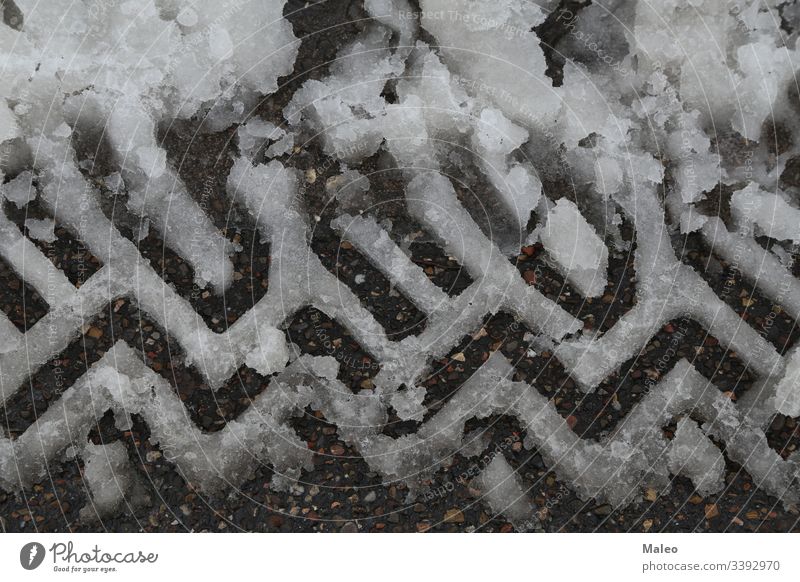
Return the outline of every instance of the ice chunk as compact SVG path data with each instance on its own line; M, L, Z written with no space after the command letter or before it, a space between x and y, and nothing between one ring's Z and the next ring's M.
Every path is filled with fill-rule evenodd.
M595 182L597 190L606 196L614 194L619 190L623 180L623 174L618 162L612 158L608 157L601 157L596 160L594 166L595 178Z
M266 376L281 371L285 366L289 359L289 352L284 333L273 327L267 327L259 330L257 337L258 344L247 355L245 359L246 365L256 371L260 374Z
M695 208L690 208L683 211L680 218L680 230L681 234L687 234L702 228L709 218L701 214Z
M13 114L4 100L0 104L0 143L10 140L20 135L19 127Z
M51 243L57 240L54 230L55 224L53 220L49 218L41 219L28 218L25 222L26 227L29 235L32 239L47 243Z
M273 124L260 118L253 118L237 129L237 140L239 149L242 155L252 158L262 146L270 142L275 142L280 140L286 136L285 130L277 127ZM271 154L268 150L267 154L271 156L275 153Z
M136 474L128 458L127 449L121 441L116 441L109 444L99 445L87 444L82 454L84 461L83 479L88 488L92 501L81 510L81 518L88 521L112 515L122 509L125 504L131 505L137 503L133 495L138 486Z
M512 162L510 155L528 140L528 132L523 128L513 123L505 117L501 111L491 108L486 108L481 112L480 122L476 124L473 136L473 144L481 167L490 180L506 209L520 230L524 229L532 212L538 203L541 193L541 185L530 164Z
M533 510L534 506L525 493L522 487L519 475L515 472L502 455L498 452L476 481L476 482L485 500L493 511L504 516L518 528L524 531L539 525Z
M792 417L800 416L800 349L795 349L790 353L783 376L779 381L774 398L774 406L777 411L787 416Z
M104 178L103 181L105 186L109 191L113 193L117 193L121 191L124 186L124 182L120 173L118 172L113 172Z
M401 391L395 392L392 396L390 401L398 416L402 420L411 420L422 421L427 410L423 403L427 390L422 386L417 386Z
M0 186L3 196L8 200L14 203L18 208L22 208L36 198L36 189L33 183L33 174L29 171L24 171L6 184Z
M284 116L291 125L307 125L321 136L326 153L342 161L355 162L375 153L384 139L383 126L387 104L381 94L388 81L400 75L405 67L405 63L390 48L391 31L378 24L367 28L357 39L342 49L331 67L330 75L322 80L308 80L295 94L284 110Z
M337 200L341 209L347 211L353 212L362 211L369 207L372 199L369 195L370 185L368 178L358 171L343 166L343 172L326 180L326 192Z
M277 157L289 153L293 148L295 144L295 133L287 133L268 147L266 151L266 156L270 158Z
M164 174L166 167L166 150L157 147L147 146L137 148L136 153L140 168L151 178L157 178Z
M476 2L468 0L423 0L420 4L422 11L421 25L436 38L443 54L445 62L477 96L501 110L510 119L526 127L538 125L548 127L554 120L561 107L561 101L545 71L547 67L539 39L533 28L544 21L546 15L539 6L527 0L496 0L492 2Z
M597 234L594 229L583 217L576 205L569 200L561 198L548 213L546 226L541 236L544 247L553 258L569 281L574 284L580 293L587 297L595 297L601 295L606 285L606 273L608 265L608 251L603 241Z
M683 475L690 478L701 496L706 496L720 491L725 487L724 478L725 461L720 451L690 418L684 417L679 422L668 452L668 461L670 472L676 475Z
M767 192L762 189L754 182L743 189L734 192L731 198L731 208L736 218L744 228L745 232L753 232L757 235L769 237L778 240L789 240L800 244L800 210L786 202L779 194Z
M369 14L375 18L380 22L394 30L398 35L398 44L402 47L410 49L413 36L416 32L417 24L417 19L413 17L411 6L407 0L365 0L364 5Z

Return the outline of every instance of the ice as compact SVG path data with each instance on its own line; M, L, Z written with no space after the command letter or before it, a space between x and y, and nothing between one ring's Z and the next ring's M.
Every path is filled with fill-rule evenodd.
M606 196L612 195L618 192L623 180L623 174L619 164L616 160L610 157L604 157L596 159L594 167L596 184L599 192Z
M706 496L721 491L725 485L724 479L725 465L724 459L720 451L691 419L685 417L678 422L676 430L668 452L668 462L670 471L676 475L683 475L692 479L694 485L699 494Z
M134 469L129 460L127 450L122 441L116 441L109 444L97 445L89 443L80 454L84 461L83 479L89 491L91 500L80 512L81 519L89 521L98 518L113 516L126 506L130 507L142 503L141 485Z
M237 129L237 140L240 153L249 158L253 158L258 151L266 144L274 142L267 150L267 156L272 157L286 153L294 143L291 135L287 135L286 131L267 121L254 117ZM284 142L287 137L291 139Z
M8 200L14 203L18 208L22 208L36 198L36 189L33 183L33 174L29 171L25 171L1 187L3 196Z
M521 425L525 448L538 450L549 470L583 499L625 507L651 488L666 492L674 475L687 476L703 496L723 488L725 457L742 466L760 487L788 507L798 504L798 455L784 459L770 447L763 432L776 414L800 416L799 350L783 355L676 254L676 237L692 232L791 318L800 318L800 284L791 271L800 235L797 189L786 180L800 151L793 73L797 68L796 36L775 26L798 9L796 3L670 1L660 3L609 1L584 7L547 0L421 0L419 16L407 0L364 0L368 17L325 68L279 91L278 81L291 75L300 44L284 14L285 0L164 0L103 6L49 4L18 0L25 26L0 26L0 192L18 210L36 200L53 219L25 218L26 232L0 213L0 252L5 263L47 302L47 315L24 333L0 314L0 403L8 402L33 374L62 353L107 306L124 297L163 328L213 392L244 365L269 379L248 410L214 434L197 429L170 385L144 364L124 342L117 343L18 438L0 437L0 487L19 491L39 482L66 452L83 458L90 502L81 517L119 512L139 494L133 467L121 443L77 446L108 409L121 429L140 414L166 458L193 487L212 492L239 485L262 463L274 467L270 488L290 488L315 455L292 428L292 418L312 407L387 481L403 480L414 498L465 444L468 420L508 414ZM682 359L645 393L614 432L593 440L576 434L535 384L513 380L514 367L496 350L435 413L426 406L426 379L434 367L499 311L528 327L529 356L549 352L582 392L592 392L644 349L666 322L690 317L738 357L757 380L735 403ZM216 225L208 208L224 202L195 191L162 137L176 123L233 139L224 191L234 204L230 219L247 212L270 250L267 292L223 334L210 330L192 303L155 271L136 246L151 228L194 274L195 283L222 295L238 276L231 261L237 224ZM311 246L317 220L304 205L322 193L335 214L329 225L426 316L424 330L395 342L352 289L328 270ZM603 333L592 330L522 276L512 260L540 240L550 262L587 301L604 294L610 254L633 254L635 304ZM337 379L342 366L360 365L338 350L323 358L300 354L281 331L296 312L311 307L342 325L380 370L357 395ZM474 283L452 297L432 282L382 214L387 198L419 225L418 237L436 244L468 272ZM474 484L489 507L522 529L539 528L528 481L497 453ZM53 243L56 221L102 263L97 273L75 286L32 240ZM554 9L565 31L548 62L537 28ZM106 215L107 205L120 202L140 220L129 241ZM402 420L419 422L416 431L396 439L382 431L391 410ZM263 117L263 102L284 104L283 120ZM486 439L474 438L466 450L477 455ZM679 419L672 441L660 430ZM84 139L104 146L87 155ZM730 221L723 210L730 190Z
M103 180L105 187L109 189L110 192L115 194L121 191L124 187L124 182L120 173L118 172L114 172L108 175Z
M29 218L24 222L29 235L32 239L47 243L51 243L57 240L54 230L55 224L53 220L48 218L40 219Z
M541 235L544 247L553 258L570 282L574 284L579 292L586 297L595 297L601 295L606 285L606 273L608 265L608 251L603 241L585 219L576 205L569 200L561 198L548 213L546 226Z
M486 108L481 113L473 135L473 145L483 170L499 194L508 212L515 220L520 229L524 229L541 196L541 183L529 163L515 163L509 160L508 156L528 140L528 132L523 128L512 123L498 109Z
M164 174L166 167L166 151L160 148L149 146L141 146L134 151L137 157L139 166L146 175L151 179L158 178Z
M392 30L376 25L367 28L359 38L341 51L331 67L331 74L321 81L313 80L307 82L296 92L284 111L284 116L290 124L297 126L305 125L323 133L320 137L327 154L344 161L358 160L375 153L380 146L383 138L381 121L386 114L386 105L381 93L388 80L400 75L404 68L404 62L388 48Z
M708 2L698 3L684 1L657 4L637 3L632 36L644 70L676 70L680 75L679 86L687 111L698 109L707 123L713 120L718 126L729 125L749 140L760 140L762 123L780 97L780 90L790 78L797 62L796 54L775 37L774 19L779 17L776 6L742 2L729 4ZM685 46L692 46L693 50L686 51Z
M266 376L281 371L289 360L289 352L284 335L280 330L272 327L258 330L257 346L250 352L246 355L245 362L248 367L252 368L262 375Z
M342 168L342 173L332 177L326 182L326 192L331 196L337 200L340 209L346 212L351 211L359 211L369 207L372 200L369 194L370 186L369 179L358 171L350 169L343 165Z
M522 530L531 529L538 523L534 515L532 502L528 499L522 487L520 476L501 455L497 453L478 479L478 485L490 507L494 512L504 515L510 522Z
M795 417L800 416L800 350L795 349L790 354L783 378L780 379L776 390L774 407L777 411L790 417Z
M386 231L381 228L373 218L352 217L344 213L330 224L343 238L352 242L374 262L394 284L408 296L415 298L418 307L431 315L448 302L446 294L427 278L424 273L411 260L391 239Z
M731 198L731 208L743 231L748 234L768 237L781 241L785 239L800 244L800 210L789 204L780 194L763 190L757 184L751 183L746 187L735 192Z
M20 131L13 113L4 101L0 106L0 143L2 143L20 136Z
M267 158L277 157L289 153L295 145L295 135L292 133L287 133L268 147L266 151Z
M417 19L412 17L412 10L411 6L407 0L365 0L364 5L369 14L385 25L392 29L398 36L397 42L400 48L410 48L417 29Z
M538 125L546 128L553 121L561 106L560 98L552 89L552 83L545 75L546 63L538 38L532 29L543 21L546 15L537 4L523 0L499 0L488 4L467 0L423 0L420 4L422 14L421 25L436 38L449 68L457 74L465 85L471 87L482 100L497 107L510 119L525 126Z

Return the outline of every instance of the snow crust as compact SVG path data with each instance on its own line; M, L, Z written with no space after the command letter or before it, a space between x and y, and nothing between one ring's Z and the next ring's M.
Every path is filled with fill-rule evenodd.
M187 364L195 367L215 391L244 364L271 383L246 412L212 435L195 427L168 383L145 366L128 346L119 342L20 437L0 437L0 488L19 490L34 485L67 453L82 457L94 514L116 513L141 492L129 459L119 443L73 446L69 434L86 435L99 414L111 409L120 427L140 413L170 460L190 482L209 491L240 484L263 462L274 467L273 488L286 488L312 468L313 453L288 422L310 406L324 415L386 481L404 479L415 497L431 486L448 458L463 451L466 420L504 414L518 418L527 449L537 449L557 476L580 496L621 507L639 501L650 487L665 493L673 475L687 476L703 496L724 487L724 455L746 469L759 486L789 507L798 504L798 452L785 459L768 446L764 431L776 414L800 415L800 358L796 349L785 357L714 292L704 278L675 255L673 238L694 232L795 320L800 316L800 284L791 269L800 239L799 190L781 178L800 151L796 87L796 33L779 29L780 19L799 14L794 2L597 2L573 15L544 0L421 0L417 14L406 0L365 0L366 22L330 63L286 96L282 119L263 119L252 113L293 72L300 42L283 14L286 0L164 0L105 4L16 1L25 18L21 29L0 25L0 194L19 211L37 199L53 218L26 218L26 234L0 212L0 255L48 303L48 314L24 334L0 314L0 403L7 403L30 376L64 350L90 320L118 298L129 297L175 339ZM551 352L582 391L591 392L643 349L665 323L685 316L695 320L746 364L758 381L737 403L720 392L685 359L666 372L614 432L594 441L578 435L536 387L513 379L513 365L496 351L435 414L427 414L425 379L433 366L500 310L532 329L536 350ZM234 136L225 191L270 245L269 288L265 296L222 335L209 330L189 302L164 281L104 213L98 181L88 176L77 142L81 134L103 134L113 169L101 182L192 267L197 286L221 295L234 281L233 244L186 186L158 135L172 122L203 118L202 130ZM330 225L427 316L423 332L394 342L356 294L325 267L308 244L314 233L302 189L302 149L313 141L337 173L323 187L338 215ZM636 304L603 334L594 331L522 276L510 259L539 242L575 293L588 300L605 294L610 258L634 257ZM474 283L452 298L432 282L399 242L390 224L375 217L374 160L400 177L404 209L439 246L466 269ZM338 379L342 358L300 355L281 329L294 313L311 305L342 325L381 367L371 386L355 394ZM541 527L519 474L498 454L474 482L489 507L525 529ZM69 230L103 265L77 288L33 242L53 243L56 224ZM537 31L550 14L567 28L555 49L566 59L556 83ZM391 407L400 419L419 422L418 432L394 439L381 432ZM715 191L729 191L730 217L708 211ZM771 124L792 136L777 154ZM741 143L745 164L725 149L729 142ZM678 429L670 441L660 429L676 420Z

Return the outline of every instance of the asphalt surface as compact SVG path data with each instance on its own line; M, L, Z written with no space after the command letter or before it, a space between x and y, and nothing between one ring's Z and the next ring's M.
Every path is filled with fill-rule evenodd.
M494 516L462 477L476 461L457 456L431 480L431 491L446 491L411 500L403 483L384 483L320 414L309 410L293 427L315 452L314 466L289 493L270 489L271 467L261 467L250 480L224 495L210 496L192 488L148 441L148 428L138 417L130 431L118 432L109 412L88 438L96 443L122 440L148 489L149 502L99 522L82 522L77 515L87 498L79 460L55 465L49 478L20 496L0 490L0 528L4 531L282 531L354 531L377 532L465 531L507 532L515 529L500 516ZM529 354L525 326L502 312L485 320L484 325L432 366L426 381L428 417L439 409L493 351L499 350L514 364L517 379L534 383L583 438L600 438L610 433L644 395L646 384L665 375L680 358L686 358L720 389L735 398L750 387L754 378L738 358L694 322L682 320L667 323L641 352L590 395L583 395L549 352ZM481 429L520 474L546 531L800 531L797 514L786 511L778 500L761 492L742 468L726 459L726 489L717 495L701 498L686 478L675 478L670 492L620 510L580 499L546 467L539 453L520 446L524 431L513 418L493 417L468 423L468 430ZM202 120L192 120L163 129L162 139L193 197L201 199L218 228L243 248L233 259L237 277L224 298L195 288L191 267L166 247L153 231L138 243L143 256L191 304L213 331L223 331L263 296L268 287L269 252L243 210L232 206L223 188L235 147L231 131L210 135L197 132ZM269 388L267 379L244 367L216 393L206 390L201 375L183 363L180 346L130 301L120 300L108 306L57 359L67 387L117 341L124 340L140 353L149 366L172 384L198 426L214 432L248 408L252 397ZM426 318L361 255L328 227L337 210L325 197L325 181L337 173L313 141L281 159L304 172L313 168L317 178L305 182L302 193L315 225L312 246L326 267L354 290L394 340L421 332ZM305 79L321 77L338 49L361 30L361 3L331 2L305 9L303 2L291 1L286 12L303 41L293 77L286 78L280 91L259 104L258 115L280 124L282 107ZM592 301L582 299L545 261L540 247L523 247L512 261L525 279L582 321L587 329L608 330L635 302L636 282L632 254L612 258L606 294ZM380 155L366 161L361 171L370 175L375 216L392 221L394 237L415 236L411 255L435 283L453 296L472 282L462 268L433 244L429 236L406 213L402 201L403 183ZM799 337L795 322L781 312L768 329L765 320L774 307L725 262L711 254L698 236L676 237L672 243L683 260L697 269L724 300L784 354ZM317 333L322 328L342 353L361 366L341 366L340 379L354 390L368 387L377 370L371 358L339 324L314 309L305 309L286 321L286 336L307 354L325 355ZM44 366L4 408L3 424L6 435L18 436L58 398L53 363ZM0 307L22 331L46 314L47 305L0 260ZM97 260L63 228L58 228L56 243L36 243L75 283L82 283L99 267ZM800 444L798 420L777 416L767 434L770 445L785 458ZM97 162L86 174L102 188L101 178L111 170L103 144L81 135L78 148ZM123 200L105 195L105 210L127 238L136 241L138 219L126 214ZM6 212L22 229L25 218L48 215L34 203L22 212L7 204ZM418 423L393 419L383 432L396 437L417 431ZM546 185L555 197L580 195L562 185ZM481 191L461 191L463 203L481 198ZM716 212L724 217L726 197L717 192ZM623 234L636 245L628 226Z

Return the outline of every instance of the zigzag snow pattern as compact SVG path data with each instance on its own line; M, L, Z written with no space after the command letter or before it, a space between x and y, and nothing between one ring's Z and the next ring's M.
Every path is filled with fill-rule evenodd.
M602 16L599 2L570 17L567 30L588 30L614 17L616 67L565 42L563 83L554 87L535 31L554 2L421 0L421 19L405 0L364 3L372 20L320 79L307 80L286 105L284 128L249 114L259 99L278 90L277 79L291 72L298 44L282 12L285 1L216 3L171 1L93 10L78 1L69 10L16 0L25 18L22 30L0 27L3 61L0 129L4 198L21 209L37 198L103 265L77 288L5 214L0 212L0 255L48 303L48 313L23 334L0 313L0 403L6 404L38 369L58 356L98 313L118 298L129 298L176 340L191 363L215 391L244 364L272 379L248 410L218 433L204 433L192 422L170 384L146 366L129 346L119 341L18 438L0 437L0 488L21 491L40 481L63 455L82 456L95 513L114 513L143 495L121 444L90 445L85 435L108 409L122 430L139 414L169 459L189 482L207 491L236 487L262 463L275 468L273 487L289 487L314 456L288 422L308 406L324 414L373 469L421 494L434 473L463 447L466 421L498 414L518 418L526 448L538 450L552 469L581 496L625 507L651 488L666 492L672 475L687 476L703 496L723 489L724 456L745 468L759 486L791 508L800 501L798 452L784 459L768 446L764 431L776 413L800 415L800 347L784 357L713 292L702 276L674 255L671 236L695 231L795 320L800 316L800 283L790 272L798 211L796 191L774 188L789 159L800 153L798 140L776 157L760 130L768 114L800 137L788 88L798 61L793 38L785 40L770 19L791 14L787 6L748 2L613 5ZM683 359L637 404L613 434L599 441L580 438L534 385L512 380L513 368L500 353L493 353L436 414L427 414L423 381L433 361L448 354L490 314L510 312L536 334L587 394L642 349L665 323L683 316L697 321L759 376L757 384L734 403ZM200 114L214 133L239 123L237 156L227 177L227 192L253 219L270 248L269 291L223 334L211 331L187 301L162 279L102 211L98 186L87 177L74 144L74 131L104 130L116 171L106 182L126 191L128 209L153 225L167 246L191 265L198 285L222 295L232 282L234 248L189 193L156 137L158 126ZM341 167L343 181L362 183L344 204L344 186L329 187L342 211L330 224L428 317L423 333L393 342L356 294L329 272L310 248L311 228L290 151L310 137ZM559 271L586 298L603 294L609 257L629 251L619 229L624 219L635 229L636 305L603 335L583 330L583 323L525 281L507 257L540 241ZM389 224L374 217L360 164L379 152L404 176L406 211L468 272L474 283L453 298L441 291L396 241ZM298 354L279 328L296 313L311 305L343 325L380 366L373 389L354 394L337 379L337 359ZM475 482L491 508L523 528L538 528L536 510L519 475L498 455ZM752 148L748 170L736 167L712 149L713 124L746 136ZM719 184L733 186L733 223L701 213L702 200ZM396 439L382 433L391 407L401 419L420 422L417 432ZM707 48L700 64L675 48L683 41L716 42ZM575 201L555 197L550 185L567 178L581 187ZM455 188L465 180L485 191L477 206ZM666 21L678 37L650 43ZM737 90L727 88L729 55L734 55ZM420 41L420 25L441 46L443 50ZM677 431L670 441L660 429L677 419ZM710 40L700 22L711 22L720 35ZM769 87L762 91L762 66L769 66ZM775 240L769 251L755 240L765 235ZM62 18L86 28L52 26ZM703 13L688 19L683 4ZM714 95L703 101L710 77Z

